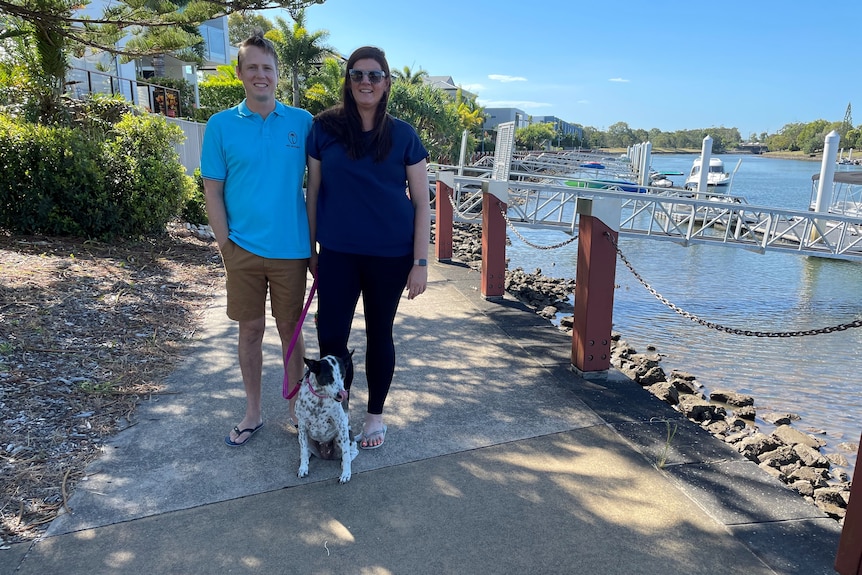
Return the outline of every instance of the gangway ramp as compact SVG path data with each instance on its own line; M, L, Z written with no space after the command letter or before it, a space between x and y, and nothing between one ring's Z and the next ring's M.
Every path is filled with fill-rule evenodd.
M741 198L718 195L699 195L689 192L664 188L646 188L646 193L632 193L611 187L604 189L579 188L564 185L561 179L548 178L550 182L509 181L507 209L505 216L510 225L557 230L573 235L578 227L577 203L579 199L615 198L622 206L619 232L621 236L673 241L686 245L698 243L738 247L762 253L773 251L793 252L803 255L858 261L862 261L862 217L773 208L748 204ZM481 204L481 184L486 178L471 176L456 176L453 197L456 219L463 221L476 221L476 207ZM432 183L437 178L431 174Z

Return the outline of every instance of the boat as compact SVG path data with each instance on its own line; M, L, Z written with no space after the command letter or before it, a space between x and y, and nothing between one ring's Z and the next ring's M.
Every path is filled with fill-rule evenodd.
M724 164L721 158L711 157L709 161L709 169L707 179L707 187L719 187L728 186L731 180L731 175L725 171ZM691 190L696 190L698 186L700 178L702 158L699 157L694 160L690 173L685 181L684 188Z
M637 193L645 193L647 188L640 186L635 182L629 180L619 179L590 179L569 180L565 181L565 185L571 187L594 189L599 189L614 190Z
M855 160L852 158L854 149L850 148L846 156L844 156L844 149L842 148L839 152L836 162L839 165L859 165L860 163L858 159Z
M855 217L862 217L862 171L835 171L833 178L833 188L831 196L831 202L828 208L829 213ZM812 175L812 186L809 211L815 211L817 193L819 186L820 173Z
M651 171L649 176L650 178L650 187L670 188L674 186L674 182L669 178L672 176L681 176L686 175L682 172L676 171Z

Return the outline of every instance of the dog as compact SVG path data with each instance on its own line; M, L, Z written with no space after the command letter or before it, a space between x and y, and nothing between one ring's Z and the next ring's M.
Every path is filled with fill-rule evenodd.
M344 379L348 362L352 361L351 354L342 359L332 355L325 356L318 360L303 358L307 367L305 376L300 383L300 388L295 408L298 424L298 437L300 449L300 463L297 476L303 478L308 475L310 454L309 439L318 442L321 446L327 442L334 442L335 452L341 454L341 472L339 483L347 483L351 478L351 462L358 454L358 447L350 432L347 412L342 407L342 402L347 400L348 394L344 387Z

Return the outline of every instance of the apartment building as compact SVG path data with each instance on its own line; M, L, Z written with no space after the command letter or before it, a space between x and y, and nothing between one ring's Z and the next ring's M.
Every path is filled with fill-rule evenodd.
M156 77L182 78L195 88L195 105L199 104L197 88L199 76L199 68L212 69L220 65L230 64L237 50L230 46L228 36L228 20L226 16L202 23L198 29L205 42L204 64L183 61L170 54L141 57L124 64L118 56L104 52L90 53L78 58L70 58L70 69L67 75L67 86L71 92L86 92L119 93L129 100L153 110L161 105L154 100L153 90L141 85L140 79L145 80ZM79 9L78 13L93 18L101 18L105 7L111 5L113 0L93 0L88 4ZM124 38L116 45L121 49L128 38ZM171 112L167 108L161 112Z

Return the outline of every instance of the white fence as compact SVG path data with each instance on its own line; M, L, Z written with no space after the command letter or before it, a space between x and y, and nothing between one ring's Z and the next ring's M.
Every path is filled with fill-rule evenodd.
M181 162L185 168L188 175L193 175L194 171L200 166L200 159L205 128L205 124L192 121L168 117L164 118L170 123L177 125L182 129L185 135L185 141L175 146Z

